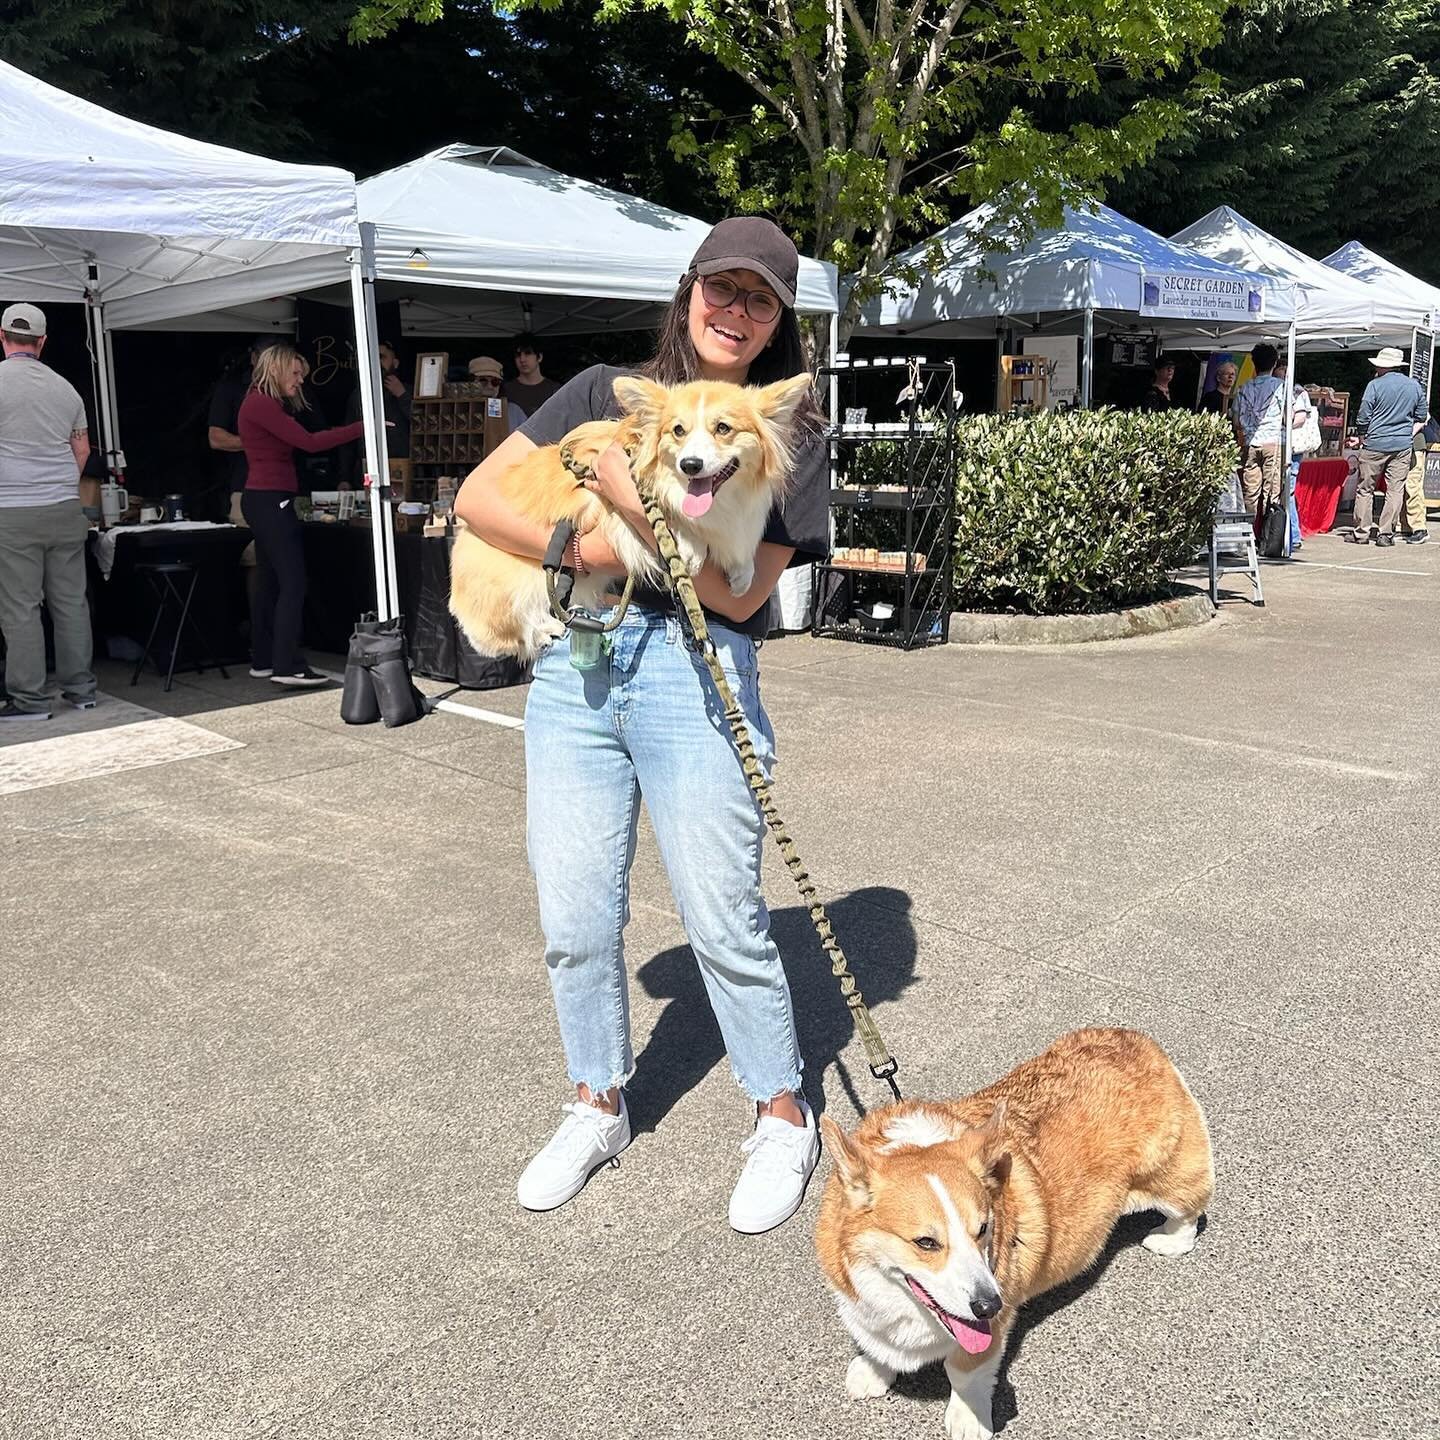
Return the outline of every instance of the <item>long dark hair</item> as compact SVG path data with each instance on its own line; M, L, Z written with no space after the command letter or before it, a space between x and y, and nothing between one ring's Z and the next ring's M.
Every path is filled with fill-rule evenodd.
M659 327L655 354L638 372L659 384L673 386L701 378L700 361L689 333L689 313L692 293L698 278L693 268L683 277ZM748 367L746 385L763 386L809 371L810 366L794 309L782 304L780 316L770 343ZM799 413L802 424L812 428L823 425L823 416L813 395Z

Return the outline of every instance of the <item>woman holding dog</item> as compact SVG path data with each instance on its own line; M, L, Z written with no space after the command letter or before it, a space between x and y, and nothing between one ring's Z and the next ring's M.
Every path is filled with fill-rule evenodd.
M760 889L764 825L720 714L714 685L669 597L640 588L597 668L584 673L571 665L569 634L541 653L525 713L529 859L537 881L547 967L575 1097L559 1128L519 1177L518 1199L527 1209L550 1210L576 1195L593 1171L624 1149L632 1138L622 1088L634 1068L622 942L642 795L737 1083L755 1106L756 1123L729 1207L730 1224L746 1234L769 1230L796 1212L819 1154L815 1120L800 1092L802 1069L789 990ZM665 386L701 379L761 386L807 370L794 304L799 257L791 241L766 219L734 218L717 224L696 253L661 324L657 352L641 373ZM711 562L694 578L710 632L767 774L774 760L773 732L760 700L756 656L770 596L786 566L824 557L828 549L828 474L813 403L786 500L775 508L757 552L753 585L738 598ZM551 534L505 506L490 482L536 447L556 443L581 422L620 417L612 386L619 369L598 365L573 378L466 480L455 510L484 540L515 555L542 558ZM653 540L625 453L612 445L587 483L643 537ZM572 544L569 568L621 576L624 569L598 530Z

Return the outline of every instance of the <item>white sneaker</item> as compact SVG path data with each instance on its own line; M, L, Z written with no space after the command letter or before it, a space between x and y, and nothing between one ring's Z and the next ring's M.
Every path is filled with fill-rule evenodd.
M632 1141L628 1114L622 1094L618 1116L613 1116L579 1100L563 1106L566 1117L547 1145L531 1161L517 1182L517 1198L522 1207L535 1211L546 1211L564 1204L582 1189L593 1171L620 1154Z
M758 1234L780 1225L798 1210L819 1155L819 1139L814 1117L807 1103L801 1100L806 1122L804 1129L775 1116L760 1117L753 1134L740 1148L749 1157L729 1201L729 1224L739 1233Z
M269 678L273 676L273 669L269 667L260 667L252 666L249 670L249 675L253 678Z

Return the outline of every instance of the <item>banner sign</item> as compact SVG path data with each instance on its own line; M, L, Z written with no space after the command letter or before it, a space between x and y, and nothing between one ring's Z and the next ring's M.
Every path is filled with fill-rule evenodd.
M1433 332L1420 329L1413 330L1411 357L1409 371L1410 377L1419 383L1428 403L1430 396L1432 363L1435 341Z
M1146 316L1242 323L1264 321L1264 295L1262 290L1243 280L1220 277L1159 272L1142 274L1142 295L1139 313Z

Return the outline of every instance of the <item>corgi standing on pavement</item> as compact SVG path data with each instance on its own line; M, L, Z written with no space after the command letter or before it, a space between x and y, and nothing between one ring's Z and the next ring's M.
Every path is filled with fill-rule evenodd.
M944 1425L950 1440L990 1440L992 1392L1015 1315L1027 1301L1085 1272L1099 1256L1118 1218L1133 1212L1158 1209L1166 1218L1142 1243L1157 1255L1178 1256L1190 1252L1214 1188L1212 1152L1204 1116L1178 1071L1154 1041L1132 1030L1087 1029L1070 1033L987 1088L961 1101L905 1102L872 1112L849 1138L827 1117L820 1122L834 1166L823 1201L816 1242L822 1268L838 1300L840 1317L861 1348L846 1372L846 1390L855 1399L884 1395L897 1375L942 1359L952 1388Z

